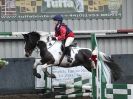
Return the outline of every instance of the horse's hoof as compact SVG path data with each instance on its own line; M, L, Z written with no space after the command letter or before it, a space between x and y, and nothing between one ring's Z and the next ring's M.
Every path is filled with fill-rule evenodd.
M34 77L41 78L41 75L38 73L37 73L33 75L36 76Z
M39 78L41 78L41 75L37 73L36 77Z
M53 74L49 75L47 75L47 77L54 78L55 78L57 77Z
M52 73L51 78L55 78L57 77L53 74Z

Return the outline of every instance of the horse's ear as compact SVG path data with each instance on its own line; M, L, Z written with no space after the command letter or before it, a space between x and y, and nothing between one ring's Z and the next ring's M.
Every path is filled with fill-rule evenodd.
M28 39L29 35L28 37L28 34L22 34L25 40Z

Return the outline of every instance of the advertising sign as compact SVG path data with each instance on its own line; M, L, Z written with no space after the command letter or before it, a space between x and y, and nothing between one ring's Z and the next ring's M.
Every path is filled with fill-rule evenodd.
M51 85L60 84L58 83L62 84L60 83L67 84L71 84L73 83L75 78L82 77L82 79L89 79L88 81L91 85L92 78L91 80L92 76L91 72L87 71L83 66L79 66L77 67L68 68L56 67L52 67L52 73L55 74L56 78L50 79L51 78L47 77L47 87L50 88L51 88ZM45 86L46 81L44 79L44 74L41 68L43 67L40 65L37 67L38 74L39 72L41 75L41 79L37 78L36 79L35 84L35 88L37 89L41 89L45 87L46 85ZM49 68L48 71L51 72L51 68Z
M122 16L122 0L0 0L0 12L1 10L0 19L3 20L41 20L45 20L50 19L56 14L62 14L64 18L69 19L90 18L88 19L111 18L121 18Z

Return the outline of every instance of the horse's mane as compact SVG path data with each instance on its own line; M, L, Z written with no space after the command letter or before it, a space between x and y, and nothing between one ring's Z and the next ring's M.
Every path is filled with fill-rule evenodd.
M40 39L41 35L37 32L35 31L33 31L28 34L30 35L39 39Z

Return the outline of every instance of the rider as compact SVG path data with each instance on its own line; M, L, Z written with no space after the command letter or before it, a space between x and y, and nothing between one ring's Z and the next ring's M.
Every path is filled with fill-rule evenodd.
M63 17L60 15L55 15L53 18L55 25L55 33L54 37L51 38L54 40L62 41L62 45L63 44L65 48L63 52L63 54L67 56L67 60L68 62L72 62L72 60L70 50L70 46L74 40L75 35L74 34L70 28L66 25L63 23Z

